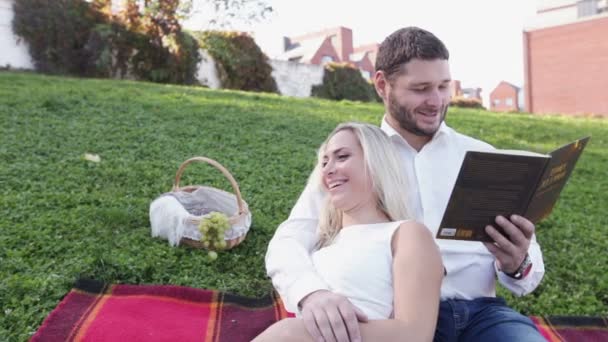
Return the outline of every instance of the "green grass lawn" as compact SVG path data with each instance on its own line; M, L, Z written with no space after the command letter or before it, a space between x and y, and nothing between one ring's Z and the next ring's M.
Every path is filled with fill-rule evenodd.
M314 164L316 148L339 121L356 120L379 124L383 110L380 105L290 98L273 95L123 81L90 80L1 72L0 81L0 340L26 340L80 277L132 284L169 284L218 289L249 296L261 296L273 288L265 275L263 258L268 241L281 221L287 217ZM541 285L529 296L517 299L500 290L516 308L530 315L555 314L608 315L608 291L606 194L608 190L608 120L520 114L497 114L484 111L451 108L447 123L464 133L481 138L500 148L517 148L545 152L580 136L593 135L553 214L537 226L537 238L543 248L547 272ZM205 156L215 159L232 171L253 214L253 227L244 243L231 251L221 253L217 261L210 261L202 250L170 247L165 240L151 239L148 212L150 202L163 192L169 191L179 163L192 156ZM229 183L214 168L197 163L186 170L182 184L204 184L229 189ZM101 163L93 163L82 159L84 152L100 154Z

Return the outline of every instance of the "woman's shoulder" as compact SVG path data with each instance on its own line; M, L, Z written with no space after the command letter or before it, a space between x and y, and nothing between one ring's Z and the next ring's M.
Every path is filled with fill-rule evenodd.
M414 220L403 221L399 222L399 226L397 228L399 234L409 235L407 236L415 235L432 236L429 229L422 223Z
M420 244L430 246L435 245L435 242L429 229L422 223L412 220L400 222L400 223L393 233L392 242L393 251L394 253L400 248L410 248L413 246L419 246Z

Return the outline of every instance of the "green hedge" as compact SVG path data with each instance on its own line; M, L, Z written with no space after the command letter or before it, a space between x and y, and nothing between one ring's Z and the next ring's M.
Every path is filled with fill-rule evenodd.
M325 65L323 80L322 84L313 86L311 93L312 96L322 98L337 100L351 100L369 102L380 100L372 84L364 79L359 69L349 63L329 63Z
M110 12L110 0L98 0L91 2L80 0L20 0L14 3L13 31L27 41L36 70L47 73L99 77L132 77L142 80L165 83L196 84L197 65L200 60L197 43L194 38L182 30L177 19L175 1L158 1L164 5L141 11L135 1L129 1L121 11L114 15Z
M464 108L470 108L485 109L483 106L481 101L477 99L460 97L453 97L450 102L451 107L452 106Z
M245 33L230 31L205 31L194 33L197 39L201 48L205 49L214 60L221 84L223 88L252 91L271 92L278 93L278 89L275 81L271 75L272 70L267 57L256 44L252 37Z
M102 16L87 2L80 0L58 0L54 1L42 0L20 0L13 3L14 18L12 23L14 32L25 39L29 46L29 51L37 71L56 74L89 75L96 73L90 67L91 54L86 45L94 27L103 22Z

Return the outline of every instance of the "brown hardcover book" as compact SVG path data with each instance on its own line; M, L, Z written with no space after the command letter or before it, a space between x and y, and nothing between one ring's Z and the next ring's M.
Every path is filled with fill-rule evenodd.
M490 224L499 229L494 223L495 217L501 215L508 217L512 214L517 214L525 217L535 224L550 214L577 161L590 137L585 137L565 145L546 155L526 151L504 150L497 150L489 152L470 151L466 153L458 176L436 236L439 239L447 239L481 241L493 241L485 232L485 227Z

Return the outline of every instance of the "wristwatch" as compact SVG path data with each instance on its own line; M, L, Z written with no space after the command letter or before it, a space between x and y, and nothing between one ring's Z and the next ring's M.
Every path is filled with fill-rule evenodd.
M520 265L517 270L516 269L513 273L509 273L503 272L504 273L508 276L514 279L518 280L522 279L528 275L532 267L532 262L528 253L525 257L524 259Z

